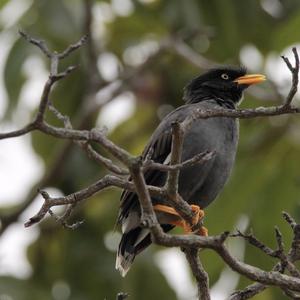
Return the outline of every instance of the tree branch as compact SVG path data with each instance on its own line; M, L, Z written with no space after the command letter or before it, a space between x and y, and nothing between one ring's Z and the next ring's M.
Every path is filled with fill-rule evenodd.
M212 151L206 151L198 154L193 157L192 158L177 164L171 164L169 165L157 163L150 159L146 159L143 163L143 170L154 169L164 172L166 172L176 170L181 170L181 169L203 163L213 158L216 152Z
M285 255L280 231L276 229L277 250L273 250L259 241L252 235L245 235L239 232L238 235L260 249L266 254L279 259L273 270L268 272L242 262L232 256L224 244L229 235L228 231L216 236L207 237L192 235L172 235L164 233L157 220L151 201L151 196L158 195L168 200L183 218L192 224L193 213L190 207L178 193L178 179L181 168L206 161L213 157L213 152L202 153L184 162L181 161L182 148L184 135L195 120L216 117L249 118L287 114L300 113L300 108L291 105L298 88L299 59L297 49L293 48L295 63L294 68L286 57L282 57L292 74L292 85L289 93L284 103L279 106L237 110L222 109L206 110L195 110L192 115L181 123L173 123L173 130L170 166L166 166L149 160L142 161L140 157L135 157L108 139L103 131L96 128L85 130L74 129L68 117L63 115L53 107L49 100L49 96L55 82L62 79L75 69L72 65L62 72L58 72L59 62L84 44L86 37L81 38L78 42L69 46L61 53L51 52L44 41L35 39L20 31L21 36L31 43L39 47L50 60L51 64L50 74L43 90L37 114L34 120L22 129L0 134L0 139L4 139L23 135L34 130L38 130L46 134L73 141L84 149L90 157L101 163L114 174L121 175L130 174L132 181L113 175L107 175L96 182L81 190L66 196L53 198L45 191L40 191L44 201L39 211L24 224L27 227L39 222L49 213L58 222L65 227L74 229L79 223L69 225L66 221L77 204L108 187L117 187L137 193L142 213L142 225L150 229L153 242L169 247L183 247L198 285L199 299L210 299L209 292L208 276L202 266L198 256L198 248L207 248L216 252L231 269L258 283L236 293L230 299L245 299L250 294L254 295L269 286L279 286L288 296L300 291L300 274L293 263L300 258L300 226L285 212L284 216L294 232L294 237L289 253ZM167 172L167 180L165 186L161 187L150 186L146 184L143 172L148 168L155 168ZM90 142L95 142L112 155L123 164L124 168L116 165L110 160L102 156L91 146ZM45 113L48 108L63 122L64 127L56 127L47 123L44 119ZM51 208L60 205L68 205L63 215L59 217L54 214ZM122 81L127 81L131 75L125 75ZM289 271L290 275L282 274L285 270ZM181 53L188 50L181 47ZM201 64L210 63L202 60ZM202 226L201 221L197 225ZM161 50L165 49L162 44ZM86 0L87 5L91 4Z
M180 163L181 161L184 134L181 128L180 123L176 122L175 121L172 125L172 144L171 149L170 166L175 165ZM180 171L180 169L173 169L168 172L168 174L166 182L166 186L167 192L171 195L176 195L178 192L178 183Z
M294 219L287 213L283 211L283 217L291 227L293 231L294 235L291 247L286 257L287 260L290 264L300 259L299 255L300 243L300 225L296 223ZM231 295L230 300L234 300L249 299L265 290L267 287L267 285L260 283L255 283L250 285L243 290L237 291ZM282 273L286 270L287 264L281 261L274 266L273 271L278 271ZM293 266L291 275L295 274L298 278L298 270L294 273L294 268ZM291 289L287 288L283 288L284 293L289 293ZM246 240L250 242L253 246L254 244L249 240L246 236ZM263 247L257 247L261 249ZM281 244L281 241L278 242ZM269 251L272 252L272 250Z
M295 60L295 67L293 67L288 58L284 56L282 56L282 58L291 72L292 76L292 88L291 88L287 97L285 103L286 106L290 106L291 103L297 91L299 79L298 80L299 68L299 58L298 53L296 47L293 47L292 50Z
M39 48L47 57L51 59L52 55L52 53L48 48L44 40L36 39L33 38L26 33L22 30L19 30L19 34L26 40L30 43L31 43Z
M57 55L60 60L65 58L71 54L73 52L78 49L85 44L88 38L89 38L88 35L83 35L85 36L81 37L79 41L75 43L70 45L62 52Z
M204 300L210 300L209 285L209 278L207 273L204 269L199 258L199 256L198 249L192 248L185 248L183 250L186 256L187 260L188 261L194 276L196 279L198 289L199 299Z

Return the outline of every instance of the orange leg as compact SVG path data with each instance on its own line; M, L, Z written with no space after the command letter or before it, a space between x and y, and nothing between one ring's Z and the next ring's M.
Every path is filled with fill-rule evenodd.
M191 226L184 220L181 217L175 209L169 206L158 204L154 206L154 210L163 212L169 214L174 215L179 217L181 219L174 221L170 222L170 224L180 227L184 228L184 233L191 233L193 232ZM204 212L199 206L195 205L191 205L191 208L195 215L194 216L192 221L193 225L195 225L205 216ZM200 226L202 227L196 232L197 235L206 236L208 235L208 231L204 226Z
M170 214L174 215L179 216L178 212L172 207L164 205L158 204L153 206L154 208L154 210L160 211Z
M171 221L170 224L180 227L182 227L184 231L185 234L187 234L191 233L191 229L189 225L188 226L187 222L182 219L175 221Z

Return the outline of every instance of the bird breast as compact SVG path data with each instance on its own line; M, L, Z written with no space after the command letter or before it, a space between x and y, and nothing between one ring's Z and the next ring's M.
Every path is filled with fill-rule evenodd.
M234 162L237 148L238 138L238 121L231 118L211 118L207 119L202 119L195 121L190 129L186 134L184 141L182 160L184 161L194 156L199 153L206 151L213 151L215 154L212 159L204 163L185 168L181 172L179 180L179 192L185 200L192 204L197 204L204 208L215 199L229 178Z

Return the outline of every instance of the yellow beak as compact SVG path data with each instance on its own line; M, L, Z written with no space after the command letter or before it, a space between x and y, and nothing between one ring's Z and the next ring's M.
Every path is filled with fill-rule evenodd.
M258 74L251 74L247 75L239 77L233 81L239 84L244 84L249 85L256 84L262 82L266 80L266 77L264 75Z

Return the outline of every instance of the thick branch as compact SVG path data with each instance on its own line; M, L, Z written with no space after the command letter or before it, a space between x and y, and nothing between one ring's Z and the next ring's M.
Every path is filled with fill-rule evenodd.
M181 161L182 152L184 135L180 125L177 121L172 124L172 144L171 149L170 166L175 165L180 163ZM178 191L178 182L180 171L180 169L173 169L175 170L170 170L167 177L166 186L167 192L171 195L176 195Z
M158 226L158 222L153 208L149 191L146 186L146 184L142 171L142 164L141 160L137 160L133 162L131 167L129 167L130 173L134 183L135 184L136 192L138 196L141 208L141 223L143 226L151 228L151 227Z

